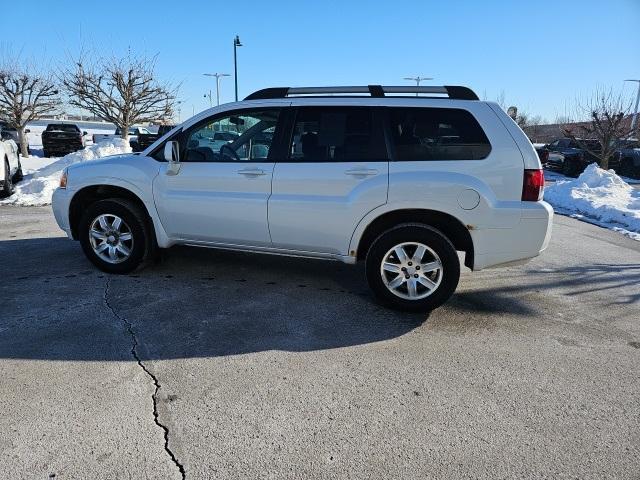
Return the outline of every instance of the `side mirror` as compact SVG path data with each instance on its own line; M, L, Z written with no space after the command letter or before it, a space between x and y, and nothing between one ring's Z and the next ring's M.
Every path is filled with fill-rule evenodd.
M30 133L30 129L25 129L24 133L25 131L25 135L26 134Z
M84 136L88 135L88 132L87 131L83 131L82 134Z
M168 164L167 171L167 175L174 175L178 174L180 168L179 147L179 143L176 141L169 141L165 143L164 150L164 157Z

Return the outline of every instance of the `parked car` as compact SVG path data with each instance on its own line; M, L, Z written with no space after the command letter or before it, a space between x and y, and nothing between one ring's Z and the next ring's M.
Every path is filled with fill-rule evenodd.
M620 175L633 178L640 178L640 142L636 139L628 140L623 142L620 148L615 151L613 155L612 163L617 166L616 170Z
M3 129L0 129L0 197L5 197L11 195L14 190L14 184L22 179L23 175L18 146L14 140L12 134Z
M429 311L445 302L455 291L461 271L457 252L464 252L464 265L474 270L525 261L540 254L549 244L553 211L543 198L544 176L539 159L525 134L496 103L482 101L467 87L370 87L273 88L257 91L243 101L212 108L192 118L138 155L121 155L72 165L63 172L60 187L53 194L53 209L58 224L70 238L79 240L85 254L98 268L111 273L128 273L152 258L157 249L179 244L342 261L351 265L363 261L369 285L377 297L395 308ZM211 131L234 130L239 137L218 147L211 145ZM416 97L414 93L441 95Z
M0 121L0 131L5 132L5 138L11 138L15 142L18 147L18 153L20 153L20 145L19 134L16 128L10 127L6 121ZM30 132L30 129L25 129L25 133L27 136ZM30 154L30 149L28 144L27 147L27 153Z
M66 123L49 123L41 135L43 148L43 153L44 157L57 156L62 156L83 149L85 145L85 141L86 131L81 131L78 125Z
M136 151L141 151L145 149L174 128L174 125L159 125L157 133L138 133L137 138L137 142Z
M602 150L598 140L585 139L580 141L584 144L586 144L591 152L582 149L576 141L568 138L561 138L547 145L546 148L549 152L546 164L547 168L559 170L564 174L568 176L575 177L579 176L590 163L599 163L599 159L590 152L598 153ZM615 165L610 165L612 169Z
M540 161L543 166L547 163L549 156L549 151L546 144L533 144L537 154Z
M140 151L138 143L138 136L141 134L152 134L149 130L143 127L129 127L129 142L131 147L134 152ZM116 138L120 138L122 135L122 130L118 127L113 134L94 134L92 138L94 143L97 143L109 139Z

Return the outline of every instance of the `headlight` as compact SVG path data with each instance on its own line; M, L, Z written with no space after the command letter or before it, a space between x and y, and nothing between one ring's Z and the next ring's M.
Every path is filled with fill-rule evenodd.
M63 171L60 179L59 188L64 189L66 189L67 186L68 174L67 168L66 167Z

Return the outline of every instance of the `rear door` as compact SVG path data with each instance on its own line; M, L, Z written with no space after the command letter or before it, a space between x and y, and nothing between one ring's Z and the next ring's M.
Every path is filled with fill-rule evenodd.
M387 201L388 177L388 161L383 128L377 110L371 107L353 106L304 106L290 109L290 135L285 141L287 147L282 159L278 158L274 170L272 193L269 203L269 227L273 246L295 250L347 255L351 235L359 221L369 212Z

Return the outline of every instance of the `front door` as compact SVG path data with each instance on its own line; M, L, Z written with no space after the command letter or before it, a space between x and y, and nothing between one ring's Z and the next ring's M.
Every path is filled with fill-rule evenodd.
M386 202L388 186L388 161L382 125L376 112L370 107L309 106L298 107L286 158L277 160L274 171L272 193L269 203L269 226L274 247L294 250L348 255L349 242L358 222L370 211Z
M274 164L271 158L271 146L278 123L280 109L266 108L259 110L245 110L220 114L196 125L181 134L181 162L178 174L168 175L164 167L154 181L154 198L161 221L170 238L188 241L234 245L269 246L271 242L267 221L267 203L270 195Z

